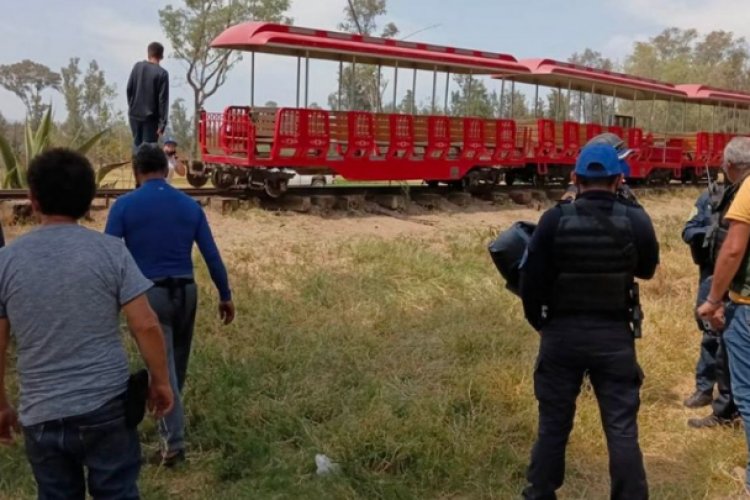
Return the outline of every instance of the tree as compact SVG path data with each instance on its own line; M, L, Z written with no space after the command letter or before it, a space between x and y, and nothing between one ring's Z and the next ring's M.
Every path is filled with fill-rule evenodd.
M347 109L367 111L377 111L382 105L383 94L389 83L381 77L378 85L377 67L351 64L343 67L338 76L339 86L342 91L340 97L337 91L330 94L328 100L331 109L342 110ZM386 0L347 0L347 4L344 9L344 19L339 25L339 29L347 32L370 36L375 35L378 29L378 18L387 14L387 7ZM380 33L381 37L390 38L394 37L400 32L393 22L386 24Z
M90 61L86 72L81 80L82 73L79 66L80 58L70 58L68 66L61 69L62 79L62 90L68 115L64 127L69 136L74 137L96 130L101 130L112 126L114 121L120 116L114 107L114 102L117 95L115 86L107 83L104 71L99 68L98 63L94 60Z
M26 59L17 63L0 66L0 85L17 96L25 105L29 119L33 128L36 129L39 125L47 107L42 101L42 92L47 89L60 90L61 77L45 65Z
M187 66L186 75L187 82L193 91L193 134L197 136L199 113L206 100L213 95L225 82L229 72L241 58L241 53L225 49L217 50L210 47L212 40L229 27L240 22L255 20L278 22L292 22L283 15L289 7L289 0L184 0L184 6L176 7L169 5L159 11L160 23L173 49L175 58L183 62Z
M184 99L179 98L171 104L170 118L172 135L179 145L186 150L192 152L194 147L193 143L194 139L192 128L192 117L188 115Z
M688 29L669 28L645 42L636 42L625 63L625 69L627 73L674 83L702 83L717 87L750 91L750 55L745 39L724 31L714 31L702 36L696 30ZM674 106L669 109L667 103L659 102L653 105L642 103L634 111L631 103L623 103L622 108L635 116L638 123L648 128L674 130L680 130L684 123L688 130L707 130L711 128L705 122L706 116L699 116L698 106L690 106L684 119L682 110L676 111ZM714 128L730 131L734 126L732 109L718 111Z
M484 82L468 75L456 75L452 78L459 89L451 92L449 113L454 116L466 116L493 117L498 110L498 106L496 102L498 99L494 93L490 95Z
M387 5L386 0L347 0L347 4L344 10L345 16L344 20L339 24L339 28L346 32L356 33L364 35L371 35L378 30L377 18L387 14ZM400 32L394 23L390 22L384 27L380 36L387 38L393 38Z
M565 116L569 116L572 119L578 119L579 113L583 121L589 123L602 121L602 117L606 118L611 112L611 104L609 107L602 96L593 95L589 92L584 91L582 92L571 92L570 106L564 106L567 107ZM615 66L612 60L603 56L600 52L587 48L581 53L574 53L568 60L568 62L582 66L609 71L615 71ZM549 97L549 109L556 110L557 108L556 96ZM563 102L567 103L567 95L564 91Z

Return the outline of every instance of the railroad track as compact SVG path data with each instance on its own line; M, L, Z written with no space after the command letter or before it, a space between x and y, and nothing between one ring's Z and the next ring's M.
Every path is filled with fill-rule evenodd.
M400 185L396 186L380 185L338 186L310 187L289 187L285 196L342 196L411 195L426 194L445 195L456 192L456 188L447 186L433 187L421 185ZM267 196L261 191L238 189L194 188L182 188L181 191L190 196L198 198L209 197L244 198ZM501 185L492 187L480 188L475 193L527 191L561 192L565 186L557 185L538 187L526 185L518 185L510 186ZM632 187L636 193L669 189L678 189L692 186L678 183L665 184L667 185L639 186ZM23 189L0 189L0 200L22 200L27 198L27 191ZM97 191L96 198L115 198L128 193L133 189L120 189L106 188Z

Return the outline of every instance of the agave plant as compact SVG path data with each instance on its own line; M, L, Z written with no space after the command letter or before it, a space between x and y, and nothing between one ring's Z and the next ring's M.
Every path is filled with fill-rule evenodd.
M2 177L2 188L9 189L28 188L26 174L28 161L48 149L50 144L53 123L51 105L45 113L36 131L32 130L31 126L27 121L24 137L25 153L23 157L17 157L6 138L0 135L0 152L4 165L4 169ZM85 155L109 131L106 129L85 140L78 146L74 148L80 153ZM97 185L111 169L104 165L97 173Z

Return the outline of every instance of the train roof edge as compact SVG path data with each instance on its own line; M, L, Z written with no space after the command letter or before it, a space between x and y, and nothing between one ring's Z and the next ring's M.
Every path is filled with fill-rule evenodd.
M530 71L511 55L485 51L459 48L361 35L270 23L248 22L229 27L212 41L211 47L295 56L349 62L353 61L388 66L398 66L402 68L456 73L491 74L512 74L525 73Z

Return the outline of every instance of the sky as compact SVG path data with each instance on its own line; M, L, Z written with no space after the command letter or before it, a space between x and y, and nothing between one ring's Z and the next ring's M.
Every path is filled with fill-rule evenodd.
M382 22L394 21L408 40L511 54L519 59L541 57L563 60L589 47L617 61L622 61L636 41L646 40L666 27L695 28L702 32L723 29L750 38L750 27L745 0L388 0L389 12ZM0 32L3 36L0 64L10 64L27 58L47 65L58 72L73 57L80 57L83 67L95 58L109 81L115 84L118 92L117 105L125 111L124 88L132 65L145 57L145 46L152 41L163 41L167 47L167 58L163 64L170 74L172 100L181 97L190 102L191 91L185 81L185 69L180 62L170 58L171 49L166 42L158 21L158 10L167 4L180 5L180 0L0 0L3 14L0 18ZM296 60L289 58L259 55L256 60L256 104L272 100L282 105L294 105L296 82ZM288 14L297 25L325 29L336 29L347 0L292 0ZM218 110L229 104L249 104L249 61L243 61L230 73L226 85L207 102L207 109ZM310 100L325 105L328 94L336 89L336 63L313 61L311 65ZM11 119L23 119L25 112L21 101L13 94L0 88L0 113ZM65 113L61 95L52 92L44 96L53 103L56 120L64 118ZM420 77L416 100L427 101L431 92L431 78ZM399 94L404 94L411 78L400 78Z

